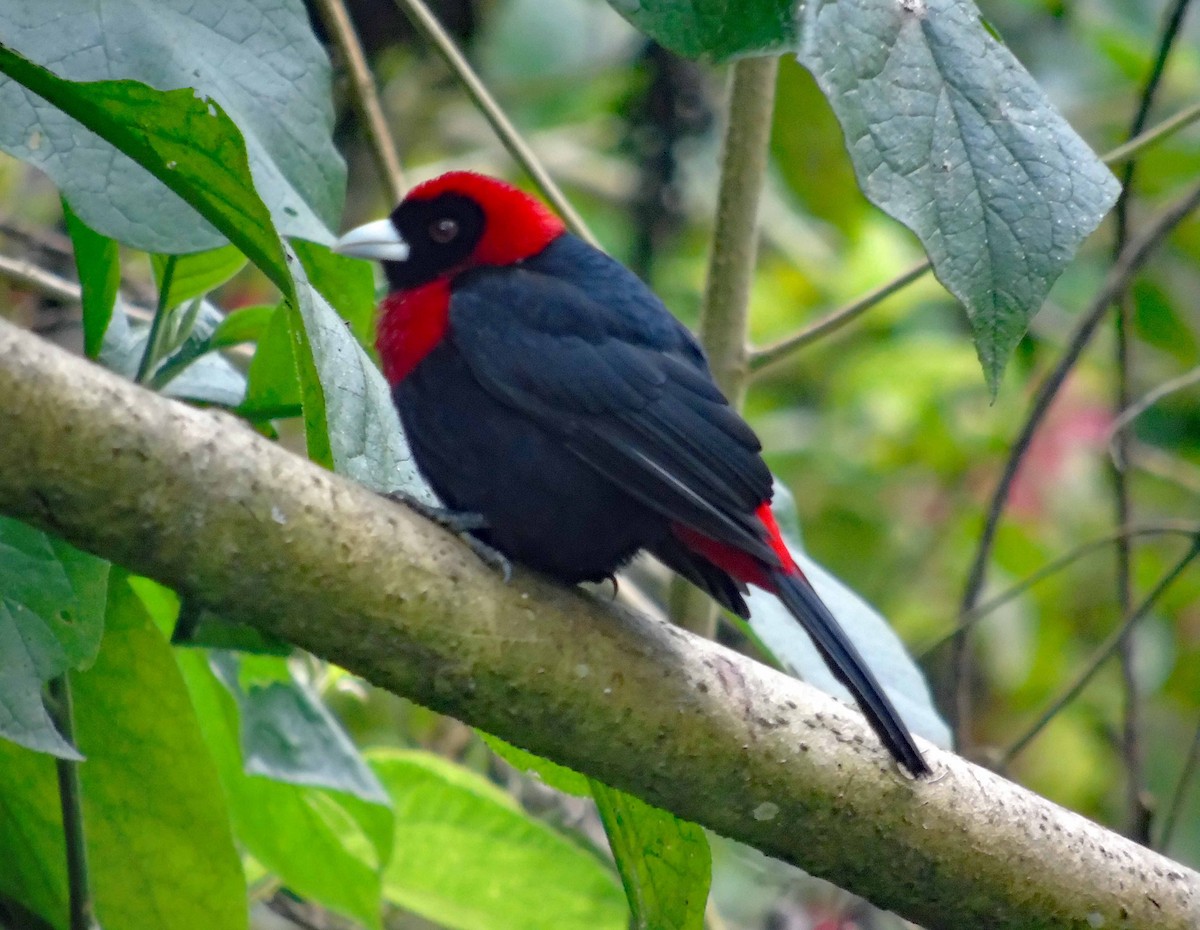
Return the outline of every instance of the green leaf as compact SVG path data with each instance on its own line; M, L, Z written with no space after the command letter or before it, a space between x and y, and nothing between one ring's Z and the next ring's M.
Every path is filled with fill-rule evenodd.
M174 256L175 264L165 305L173 308L197 297L202 297L234 276L246 265L247 259L235 246L228 245L189 255ZM150 258L155 279L161 288L163 272L167 259L164 255L152 254Z
M61 810L54 760L49 756L0 740L0 861L5 865L0 870L0 895L18 902L61 930L65 930L68 905L68 884L66 875Z
M557 790L569 794L582 797L591 797L591 788L588 777L569 768L534 754L504 741L497 737L477 730L482 739L499 756L519 771L533 774L544 783Z
M224 0L216 5L182 0L144 0L100 5L84 0L11 0L0 6L0 34L8 48L72 81L130 79L151 86L214 100L241 127L256 185L271 206L275 224L287 234L324 242L340 216L345 183L345 167L332 142L333 119L328 58L313 33L304 3L294 0L264 4L255 0ZM0 87L0 147L46 171L89 225L105 234L150 252L189 252L221 245L221 237L138 166L45 102L6 83Z
M203 655L193 650L179 650L176 655L229 802L236 836L249 853L295 893L374 928L381 927L381 871L391 854L393 830L391 809L340 793L285 783L245 773L239 747L237 707L233 699L212 673ZM163 618L169 628L172 618Z
M238 703L241 725L241 744L246 772L294 784L335 789L378 804L388 804L388 796L344 730L315 692L294 678L285 659L264 656L243 660L232 653L214 653L210 661L214 671ZM275 680L249 682L242 680L239 672L243 666L273 669L276 674Z
M365 347L373 346L376 297L374 278L371 263L335 254L326 246L295 240L293 247L301 261L308 280L343 320L347 322L358 341Z
M261 269L288 298L295 294L271 215L257 195L250 173L245 146L240 132L215 101L201 98L189 89L162 92L132 81L99 81L92 83L76 83L62 78L0 45L0 70L29 89L138 162L205 217ZM95 224L74 201L74 206L91 225Z
M708 57L719 60L749 55L784 51L795 47L798 38L794 0L744 0L734 5L725 0L609 0L610 5L637 28L670 50L687 57Z
M292 313L288 306L281 304L273 309L266 329L259 341L248 371L246 397L238 413L252 419L300 415L301 409L301 394L290 323Z
M588 779L620 873L636 928L640 930L702 930L711 879L711 855L707 839L702 828L593 779Z
M109 563L81 552L56 539L15 520L0 517L0 735L25 747L76 760L81 756L56 730L43 704L41 694L42 684L72 668L87 666L95 657L104 628L105 600Z
M264 335L276 309L276 305L256 305L233 310L224 318L212 335L210 342L213 348L223 348L249 342L258 342Z
M396 830L393 858L384 875L385 896L397 904L443 926L460 930L624 930L629 915L614 877L593 854L520 811L510 797L482 777L429 753L392 751L371 754L371 763L395 802Z
M953 742L950 730L936 709L925 676L885 618L846 585L806 554L801 545L794 499L786 487L776 481L772 507L791 554L869 666L908 728L939 746L949 748ZM797 621L773 594L754 588L746 597L751 616L746 623L750 630L786 670L818 688L851 703L854 698L837 679Z
M860 185L871 201L915 232L925 246L940 281L966 306L987 383L995 394L1007 360L1054 281L1114 202L1120 189L1114 177L1056 110L1021 64L983 28L976 7L965 0L925 0L919 3L898 3L893 0L811 0L799 8L804 37L799 59L815 76L841 122Z
M299 354L306 422L319 401L323 406L321 420L327 423L329 450L334 470L382 493L400 489L434 503L434 498L415 468L389 389L380 372L325 298L307 281L297 261L289 254L296 280L297 308L313 367L309 372L303 363L304 355ZM314 437L320 440L319 424L305 424L310 441L310 457L314 457L311 444Z
M94 231L76 216L64 198L63 211L66 228L71 239L81 288L85 355L93 359L97 358L112 315L120 284L120 266L119 247L116 241Z
M223 317L213 306L202 302L191 332L181 348L162 363L152 379L165 395L233 407L242 403L246 393L246 379L242 372L217 353L203 353L209 337ZM128 378L133 378L145 347L150 326L142 323L132 323L118 299L98 360L106 367Z
M480 734L491 749L519 770L533 773L548 786L570 794L595 798L637 927L651 930L702 927L711 876L711 859L706 835L701 828L595 780L487 734Z
M77 737L89 760L80 767L84 820L97 917L105 927L169 927L175 930L247 927L246 887L231 833L225 798L171 650L123 575L114 572L109 594L106 639L92 669L72 675Z

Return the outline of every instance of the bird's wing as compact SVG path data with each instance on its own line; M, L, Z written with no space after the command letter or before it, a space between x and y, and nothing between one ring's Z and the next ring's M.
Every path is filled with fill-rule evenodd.
M772 563L777 559L754 512L771 494L771 480L754 433L729 406L695 352L694 343L680 324L664 328L661 316L644 327L627 313L615 314L569 282L519 267L471 273L453 288L450 306L450 338L484 389L501 402L523 413L559 437L576 455L672 522L678 523ZM646 308L646 314L668 314L659 303Z

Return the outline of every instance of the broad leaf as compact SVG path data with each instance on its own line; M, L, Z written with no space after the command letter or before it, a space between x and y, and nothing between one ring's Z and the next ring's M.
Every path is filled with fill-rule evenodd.
M109 594L105 640L93 668L72 675L77 738L88 759L80 768L84 819L97 917L105 927L169 927L175 930L247 927L246 887L229 824L229 813L214 766L201 736L196 715L166 639L156 629L123 573L114 573Z
M711 879L711 855L706 836L702 828L591 778L591 788L621 876L636 928L640 930L702 930Z
M383 877L386 898L440 925L463 930L624 930L628 912L614 877L593 854L522 812L508 795L478 775L431 754L413 751L372 754L371 763L396 804L396 834L393 858Z
M204 216L262 270L288 297L293 294L292 283L270 212L257 195L250 174L245 144L238 129L216 102L196 96L192 90L160 91L132 81L101 81L80 84L62 78L0 45L0 70L131 157ZM82 218L89 219L77 203L73 205Z
M0 739L0 861L5 865L0 870L0 896L16 901L56 927L65 930L68 910L68 884L66 874L61 809L54 759L42 753L34 752Z
M262 865L272 872L292 891L375 929L380 926L380 872L390 855L392 839L391 809L338 792L296 785L246 774L240 750L238 708L233 698L216 678L200 650L178 649L174 654L187 686L206 743L218 770L238 842ZM169 633L177 621L178 601L174 593L146 578L132 578L130 582L162 633Z
M217 327L211 338L211 343L214 348L223 348L248 342L258 342L265 334L276 307L271 305L256 305L236 309L229 312Z
M297 240L292 245L301 261L308 281L350 327L356 338L365 347L371 346L373 341L376 299L375 280L372 265L368 262L335 254L326 246Z
M334 470L382 493L400 489L434 503L435 498L416 470L389 389L381 373L324 297L304 277L298 261L288 254L296 278L297 306L315 372L323 399ZM312 405L308 392L304 393L306 420ZM300 366L301 383L312 377Z
M80 754L59 735L43 704L41 695L43 683L73 668L83 667L94 659L104 627L104 600L110 564L81 552L18 521L0 517L0 735L25 747L76 760Z
M0 6L0 34L8 48L72 81L129 79L164 90L180 89L198 102L210 97L241 128L255 182L271 207L276 225L287 234L324 242L340 216L345 178L344 165L332 143L332 114L328 61L313 32L302 0L287 0L266 4L249 0L226 0L213 4L174 0L122 0L118 2L11 0ZM0 147L48 172L87 225L111 237L151 252L188 252L220 245L222 228L207 225L126 155L135 154L117 142L124 155L94 135L95 127L74 113L79 122L9 82L0 81Z
M906 4L892 0L810 0L800 8L804 36L799 59L813 73L840 120L861 187L870 200L919 235L940 281L966 306L987 383L995 393L1008 358L1055 280L1114 202L1120 189L1114 177L1057 111L1021 64L988 33L970 0L922 0Z

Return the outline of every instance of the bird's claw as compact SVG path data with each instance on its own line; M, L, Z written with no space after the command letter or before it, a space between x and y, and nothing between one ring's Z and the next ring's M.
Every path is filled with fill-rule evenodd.
M415 512L448 530L457 534L461 534L476 530L488 528L489 524L482 514L470 511L459 511L428 503L407 492L396 490L384 495L389 499L406 506Z
M458 535L481 561L501 574L505 585L511 581L512 573L512 566L510 560L498 550L468 533L459 533Z
M397 490L387 493L386 497L405 506L454 534L464 542L481 561L501 574L506 584L510 582L512 575L512 564L501 552L472 535L472 531L489 528L488 520L480 513L469 511L458 511L428 503L406 492Z

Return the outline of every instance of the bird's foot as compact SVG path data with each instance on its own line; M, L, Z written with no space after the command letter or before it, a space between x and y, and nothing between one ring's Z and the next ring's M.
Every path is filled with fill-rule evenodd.
M489 528L489 523L482 514L470 511L458 511L448 508L430 504L404 491L391 491L385 497L405 506L451 532L464 542L480 560L501 574L505 583L510 582L512 575L511 562L501 552L472 535L472 531Z

